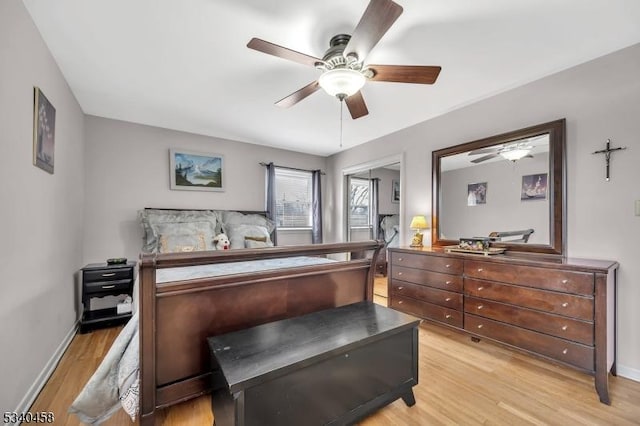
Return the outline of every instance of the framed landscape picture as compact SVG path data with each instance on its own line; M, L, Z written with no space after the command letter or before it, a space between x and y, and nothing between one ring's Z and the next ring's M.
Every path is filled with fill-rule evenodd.
M55 134L55 126L56 110L38 87L34 87L34 113L33 136L33 164L38 167L52 174L54 173L54 156Z
M170 149L170 187L174 190L220 191L224 191L224 159L222 155L197 152L175 149Z
M543 173L541 174L524 175L522 179L521 200L526 200L547 199L547 173Z

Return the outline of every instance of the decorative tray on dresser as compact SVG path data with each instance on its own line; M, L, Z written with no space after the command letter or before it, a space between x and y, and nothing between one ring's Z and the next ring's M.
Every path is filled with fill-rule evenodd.
M437 248L390 248L388 282L390 307L468 332L475 338L484 337L583 371L595 376L595 386L601 402L610 404L608 392L608 372L615 374L615 344L616 276L618 263L614 261L564 258L527 254L508 254L488 256L451 252Z

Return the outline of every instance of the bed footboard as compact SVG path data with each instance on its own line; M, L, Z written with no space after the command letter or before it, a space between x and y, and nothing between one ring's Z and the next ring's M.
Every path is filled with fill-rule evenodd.
M325 309L373 299L373 280L376 258L384 242L368 241L367 242L323 244L247 250L150 255L141 255L140 274L140 420L142 425L153 424L156 410L211 392L212 382L206 338L212 336ZM332 255L341 256L345 259L309 265L167 282L156 282L156 274L159 269L305 256L324 257Z

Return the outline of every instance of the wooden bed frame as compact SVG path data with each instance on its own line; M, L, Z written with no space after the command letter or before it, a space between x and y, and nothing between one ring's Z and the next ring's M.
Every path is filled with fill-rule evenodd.
M206 338L272 321L293 317L321 310L373 299L373 280L376 260L384 242L366 241L367 242L338 243L237 250L163 254L142 254L140 265L140 425L154 425L156 409L161 409L210 392L212 388L212 376ZM166 268L298 256L322 256L350 252L349 260L283 269L156 284L156 270Z

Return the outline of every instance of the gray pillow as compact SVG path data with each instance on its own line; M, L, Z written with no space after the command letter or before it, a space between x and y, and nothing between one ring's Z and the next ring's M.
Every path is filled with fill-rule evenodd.
M272 233L275 228L275 223L264 216L257 214L245 214L234 211L220 211L219 214L224 232L228 234L227 226L232 225L238 225L242 224L249 225L258 225L266 228L269 234Z
M160 241L159 236L158 225L165 223L177 223L208 222L211 230L210 233L214 235L220 232L221 227L218 221L216 213L210 210L173 210L151 209L139 210L138 214L143 230L143 244L142 251L149 253L158 253ZM206 244L212 244L209 239Z
M229 238L231 249L246 248L246 241L253 238L257 243L257 240L264 239L264 243L267 246L273 246L268 229L265 227L260 225L246 224L225 224L226 233Z

